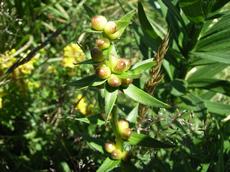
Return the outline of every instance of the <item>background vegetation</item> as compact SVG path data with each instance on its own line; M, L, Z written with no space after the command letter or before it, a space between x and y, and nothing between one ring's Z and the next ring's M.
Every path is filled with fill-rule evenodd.
M230 142L229 138L230 130L230 76L229 72L230 56L230 5L227 0L146 0L140 1L132 0L8 0L2 0L0 4L0 75L1 79L0 96L0 171L102 171L137 171L156 172L179 171L190 172L194 171L209 172L227 172L230 168ZM80 79L95 73L91 64L81 65L72 65L78 62L90 59L89 50L93 47L97 35L90 30L91 15L101 14L112 20L116 20L133 10L136 12L132 21L120 39L114 42L121 57L130 58L133 64L155 57L156 65L152 72L146 71L138 78L134 80L133 84L171 106L169 109L145 106L149 101L139 103L132 100L123 94L119 93L116 106L120 118L127 119L130 123L133 133L141 133L147 139L137 144L134 139L141 139L142 135L132 136L127 142L127 148L130 153L130 157L126 162L110 160L102 148L106 141L114 138L109 124L105 123L104 96L103 92L96 87L78 88L86 85L79 83ZM145 84L151 78L155 79L152 91L146 90ZM174 146L168 148L162 148L165 143L170 143ZM76 47L77 43L81 46L80 50ZM141 95L134 94L134 99ZM76 56L76 52L82 52Z

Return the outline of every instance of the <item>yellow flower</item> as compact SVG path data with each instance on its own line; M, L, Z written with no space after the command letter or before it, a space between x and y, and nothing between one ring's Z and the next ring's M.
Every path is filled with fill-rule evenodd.
M85 55L83 51L78 44L74 43L71 43L65 47L64 50L64 54L63 58L61 62L62 66L65 67L74 68L75 65L74 64L78 62L83 61L85 59Z
M13 55L16 51L17 50L13 49L9 51L7 51L3 54L0 54L0 69L3 70L8 69L12 64L13 66L13 64L16 60Z
M77 99L77 103L76 101L77 104L75 108L75 110L77 110L81 112L82 114L86 115L87 113L87 106L86 99L83 97L81 96L83 95L79 94L76 99Z

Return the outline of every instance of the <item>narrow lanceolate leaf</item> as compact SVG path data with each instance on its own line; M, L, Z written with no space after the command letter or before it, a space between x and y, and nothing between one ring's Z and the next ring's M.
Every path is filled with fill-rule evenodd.
M136 105L128 115L126 118L126 120L132 123L136 123L138 115L138 109L139 105Z
M180 0L179 3L180 7L181 7L185 14L189 19L190 20L195 23L199 23L204 21L205 19L204 13L204 9L202 7L203 3L202 2L204 1L198 0Z
M121 161L117 160L111 160L110 158L106 158L102 164L96 172L109 172L113 169L119 166L119 165Z
M94 74L95 75L91 75L81 79L74 81L72 81L68 84L72 86L73 86L77 89L81 89L89 86L97 86L102 84L106 81L104 80L102 80L99 78Z
M88 64L98 64L98 62L96 62L91 59L87 60L81 62L75 64L77 65Z
M89 124L95 124L99 126L106 124L105 123L105 122L99 119L98 116L89 116L91 117L83 118L75 118L75 120Z
M141 74L142 74L146 71L152 68L156 63L157 62L153 61L152 57L151 59L145 60L136 64L132 69L119 75L120 78L128 78L126 77L133 78L139 78Z
M132 135L130 137L128 141L131 145L135 145L147 147L158 148L170 148L176 146L172 144L173 143L159 141L155 139L144 134L132 133Z
M104 152L103 146L102 146L97 143L90 141L92 142L87 142L87 143L91 148L96 150L97 151L101 153L105 153Z
M129 24L130 24L133 17L135 13L135 10L133 10L131 11L125 15L120 18L119 20L115 21L117 25L117 32L113 33L115 34L119 33L119 36L121 36Z
M159 39L159 37L148 20L144 10L143 6L141 2L139 2L138 5L138 15L141 26L144 33L149 37L153 39Z
M207 108L207 109L209 112L221 115L225 115L224 116L230 113L230 106L229 104L225 104L221 103L213 102L207 100L203 100Z
M191 55L195 56L197 58L207 59L212 61L221 63L230 64L230 60L229 56L230 50L230 39L228 35L230 34L230 14L228 13L227 13L218 19L216 23L212 22L211 25L209 24L208 30L204 32L197 43L195 48L191 53Z
M159 107L169 108L170 106L163 102L162 102L159 100L150 95L144 91L137 87L132 84L129 87L123 90L125 94L134 100L142 104L154 107L156 107L161 108Z
M84 78L74 81L70 82L71 87L72 86L75 86L76 89L79 89L84 88L92 84L96 79L96 75L92 75L88 76Z
M226 80L221 80L213 78L203 78L199 79L199 77L196 81L195 79L189 82L188 83L188 87L191 88L195 88L206 89L211 91L220 93L230 96L230 82Z
M118 90L116 90L112 92L108 91L105 87L105 109L106 119L108 119L110 114L111 113L117 98L118 92Z

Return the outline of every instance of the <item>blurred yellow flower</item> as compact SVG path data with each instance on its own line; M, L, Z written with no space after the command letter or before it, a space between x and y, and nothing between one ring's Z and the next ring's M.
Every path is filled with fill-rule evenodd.
M87 106L88 106L86 102L86 99L84 97L83 98L81 94L79 94L76 99L78 101L76 102L77 104L75 108L75 110L77 110L81 112L82 114L86 115L87 113Z
M64 54L63 58L61 62L62 66L65 67L74 68L75 66L74 64L78 62L83 61L85 59L85 55L83 51L78 44L74 43L71 43L65 47L64 50Z
M9 68L16 60L13 55L13 53L14 55L16 51L17 50L13 49L9 51L7 51L3 54L0 54L0 70L4 70Z

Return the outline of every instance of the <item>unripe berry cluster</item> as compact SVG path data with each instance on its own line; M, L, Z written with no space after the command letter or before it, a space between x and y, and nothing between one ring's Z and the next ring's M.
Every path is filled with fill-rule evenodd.
M107 153L109 153L112 159L126 159L127 157L127 153L128 155L127 151L123 151L119 148L117 147L115 143L110 142L106 142L108 143L105 143L104 148ZM125 120L119 120L117 123L117 125L118 133L123 140L128 140L132 132L129 126L129 122Z
M106 36L107 37L112 40L116 39L120 37L120 33L118 31L117 33L118 29L116 22L112 21L107 21L107 20L104 16L98 15L100 16L94 16L91 20L91 26L94 30L99 31L103 31L103 32Z
M123 151L117 147L115 143L110 142L106 142L108 143L105 143L104 148L107 153L109 153L111 158L117 160L123 159L123 160L127 158L127 153L128 155L127 151Z
M131 135L132 131L129 126L129 122L125 120L119 120L117 125L118 127L118 131L122 139L127 140L128 140Z
M99 31L103 31L104 35L105 36L96 40L96 45L91 51L91 56L93 61L97 62L96 69L95 67L95 72L98 77L102 79L106 79L109 86L117 88L118 87L122 86L123 87L127 87L131 82L132 84L132 79L130 78L125 78L123 79L119 78L119 75L129 70L131 65L131 64L130 60L123 58L119 58L109 54L105 53L104 52L110 48L111 44L111 39L116 39L116 33L118 33L116 22L112 21L107 21L107 19L103 16L94 16L91 21L91 27L95 30Z

